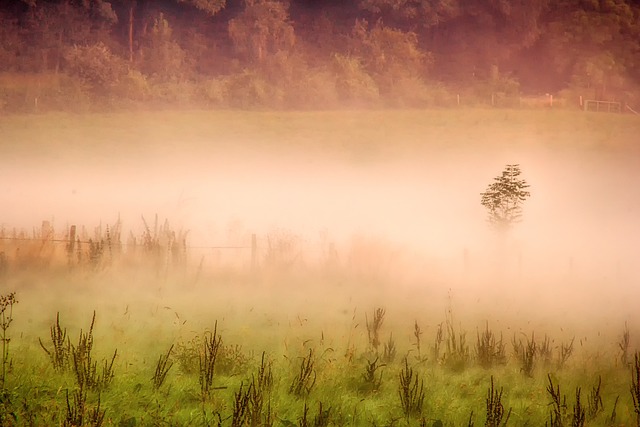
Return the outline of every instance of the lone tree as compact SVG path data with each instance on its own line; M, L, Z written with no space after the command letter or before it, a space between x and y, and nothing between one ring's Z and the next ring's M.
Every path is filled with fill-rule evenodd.
M480 194L482 195L481 203L488 211L488 221L494 228L500 231L507 231L514 223L519 221L522 215L522 203L530 196L530 192L526 190L529 186L524 179L519 179L521 172L520 168L518 164L511 164L506 166L502 174L494 179L495 182L488 186L486 191Z

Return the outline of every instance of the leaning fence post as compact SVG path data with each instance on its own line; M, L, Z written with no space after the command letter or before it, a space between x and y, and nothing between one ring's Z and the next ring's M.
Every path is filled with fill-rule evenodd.
M255 270L257 266L257 238L255 232L251 237L251 267L254 271Z

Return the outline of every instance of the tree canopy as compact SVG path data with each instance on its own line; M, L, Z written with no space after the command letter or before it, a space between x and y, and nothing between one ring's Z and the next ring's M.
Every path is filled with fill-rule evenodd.
M357 0L348 2L333 0L0 0L0 73L6 77L0 83L0 109L19 108L25 97L8 76L30 76L39 81L37 97L54 105L56 93L86 94L88 102L99 99L153 99L172 102L185 97L213 104L234 96L253 98L256 105L266 101L277 107L325 107L334 102L358 105L374 101L384 105L438 105L438 95L449 91L470 96L559 93L575 98L577 93L591 99L624 101L636 105L640 104L640 6L635 0ZM41 84L45 76L54 87ZM247 93L230 93L234 87Z

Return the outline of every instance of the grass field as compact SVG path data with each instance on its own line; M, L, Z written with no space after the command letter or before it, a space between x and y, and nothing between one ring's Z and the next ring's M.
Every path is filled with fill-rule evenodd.
M639 118L630 116L556 111L482 110L299 113L166 111L103 115L0 116L0 224L8 235L13 227L31 229L47 218L59 232L69 225L112 224L119 216L134 236L140 234L140 216L167 218L175 229L188 229L190 245L243 243L252 232L259 236L259 268L221 268L210 251L191 249L181 268L127 262L127 250L111 266L38 262L30 266L14 263L26 243L0 242L0 296L16 292L17 304L3 299L2 358L0 425L17 425L432 426L505 425L518 426L639 425L636 353L640 334L638 257L640 236ZM506 163L520 163L533 192L524 209L524 219L506 240L497 240L487 229L478 195ZM296 253L285 266L267 246L283 236L293 236ZM328 242L336 244L335 264L328 268L324 257ZM43 241L33 259L57 256ZM57 339L56 314L67 339Z

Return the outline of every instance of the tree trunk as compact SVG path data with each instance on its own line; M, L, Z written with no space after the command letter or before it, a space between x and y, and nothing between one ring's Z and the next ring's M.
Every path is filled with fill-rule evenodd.
M133 64L133 41L134 19L134 8L135 2L130 3L129 14L129 30L128 34L129 44L129 62Z

